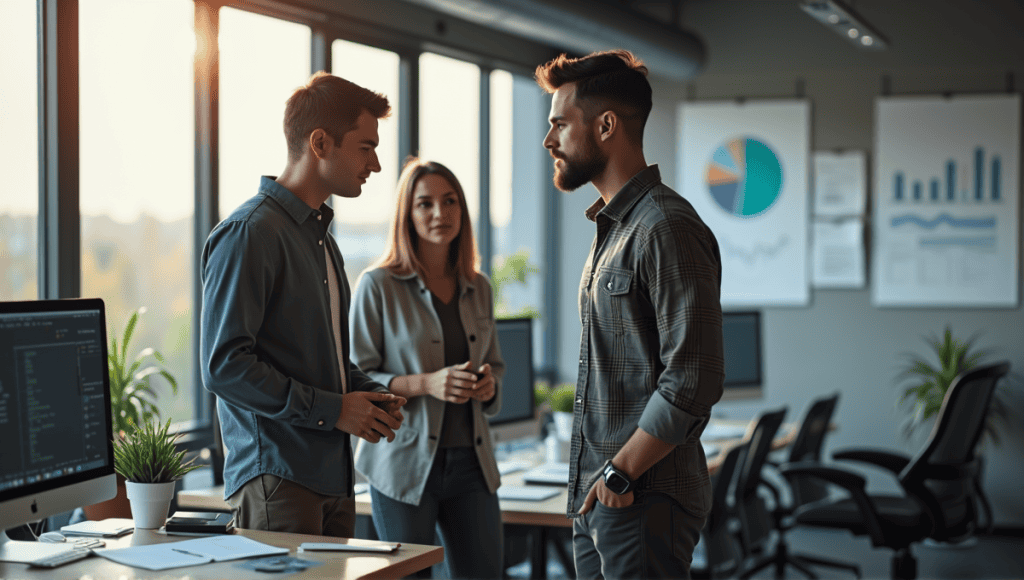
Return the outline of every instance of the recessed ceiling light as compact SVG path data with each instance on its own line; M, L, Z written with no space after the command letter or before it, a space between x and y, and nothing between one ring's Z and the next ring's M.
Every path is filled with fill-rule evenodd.
M857 38L859 35L859 31L855 28L849 28L847 32L848 36L853 39Z
M861 17L839 0L802 0L800 8L827 27L862 49L873 50L883 50L889 42Z

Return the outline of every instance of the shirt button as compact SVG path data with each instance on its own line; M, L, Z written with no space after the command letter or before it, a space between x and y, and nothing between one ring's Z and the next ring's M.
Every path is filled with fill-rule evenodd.
M323 281L324 284L327 284L328 282L327 278L326 280L325 278Z
M322 220L322 215L317 215L317 219L318 221Z
M576 403L581 404L582 402L582 398L578 398L576 401Z
M318 425L321 426L325 425L323 420L319 420L321 421L318 421Z
M323 244L323 240L318 240L318 245L322 246Z
M610 289L612 288L612 283L610 282L608 283L607 284L607 288Z

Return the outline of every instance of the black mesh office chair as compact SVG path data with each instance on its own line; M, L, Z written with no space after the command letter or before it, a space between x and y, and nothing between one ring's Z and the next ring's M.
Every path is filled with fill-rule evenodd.
M731 577L738 571L743 559L740 534L740 523L737 518L730 499L735 481L736 468L740 458L746 451L746 442L726 450L721 466L713 477L712 506L700 540L704 547L705 559L704 566L691 568L691 577L698 579L710 579Z
M783 465L781 471L788 476L815 476L842 487L850 493L850 498L815 503L799 508L794 515L797 525L849 530L856 535L868 535L874 547L885 547L894 550L891 570L893 578L914 579L917 573L917 563L911 551L912 545L925 539L956 542L970 536L978 524L977 492L975 486L979 464L973 452L981 435L997 382L1008 373L1010 365L1004 362L971 370L957 377L948 390L929 438L923 449L913 458L886 451L854 450L833 454L834 459L862 461L884 468L896 475L904 492L902 496L868 495L865 490L866 480L858 474L838 468L802 463Z
M859 578L861 569L855 564L790 552L785 536L786 532L793 527L793 512L800 507L828 497L828 485L815 477L799 477L791 475L785 479L792 499L788 505L783 502L781 493L767 481L763 482L774 496L776 506L772 514L778 537L773 553L749 565L748 573L755 573L774 564L777 577L784 577L786 565L794 567L813 579L818 578L810 566L823 566L851 571ZM821 453L831 420L839 398L838 392L831 396L817 399L813 401L803 419L788 453L787 462L820 462ZM770 463L778 469L778 464Z
M741 545L745 559L762 555L770 545L774 530L773 516L759 490L765 488L762 473L772 449L772 443L776 436L788 409L784 407L774 411L764 412L757 418L748 438L745 451L741 454L738 463L733 499L736 515L740 522ZM745 562L740 578L749 578L756 570L751 570Z

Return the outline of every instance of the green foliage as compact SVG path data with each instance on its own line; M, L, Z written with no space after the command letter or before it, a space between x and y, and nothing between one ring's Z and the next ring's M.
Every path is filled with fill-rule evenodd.
M534 306L527 306L515 312L511 312L502 292L505 285L512 283L525 284L530 274L540 273L540 269L529 261L530 259L529 250L522 248L513 254L507 256L501 255L495 255L493 264L491 280L496 314L496 318L516 318L521 317L540 318L540 313Z
M128 357L128 347L141 314L147 310L143 307L132 314L122 334L119 347L118 336L112 336L108 356L113 424L113 431L115 435L127 432L132 425L145 424L161 417L155 404L157 394L150 381L155 374L161 376L170 384L173 395L177 395L177 382L172 374L166 369L164 356L152 348L144 348L129 362ZM147 364L150 357L156 360L157 364Z
M545 381L537 381L534 385L534 404L535 408L540 408L549 402L551 390L550 385Z
M132 422L125 436L114 438L114 450L115 470L128 481L138 483L164 483L176 481L189 472L201 466L192 464L193 460L183 462L185 451L176 451L176 441L182 434L169 435L170 420L157 430L154 423L149 422L138 428Z
M904 435L909 437L923 425L929 425L932 418L939 412L952 381L960 374L977 366L990 353L985 350L972 350L976 335L964 341L955 338L947 325L941 339L935 335L925 339L938 361L936 367L924 357L911 353L906 353L907 364L897 378L903 381L910 380L911 384L905 388L900 403L905 406L909 405L911 414L903 424ZM1008 407L1001 391L997 388L986 420L985 433L998 446L1000 442L999 431L1001 425L1005 426L1009 416Z
M575 397L575 386L570 383L564 383L551 390L549 398L551 409L556 412L573 412Z

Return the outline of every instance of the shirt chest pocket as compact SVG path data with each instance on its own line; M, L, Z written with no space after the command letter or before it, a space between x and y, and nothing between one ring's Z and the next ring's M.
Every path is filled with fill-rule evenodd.
M629 318L631 293L633 273L627 270L610 267L606 267L601 269L596 279L596 290L593 294L595 311L598 323L612 330L617 334L625 332L626 325L624 323Z

